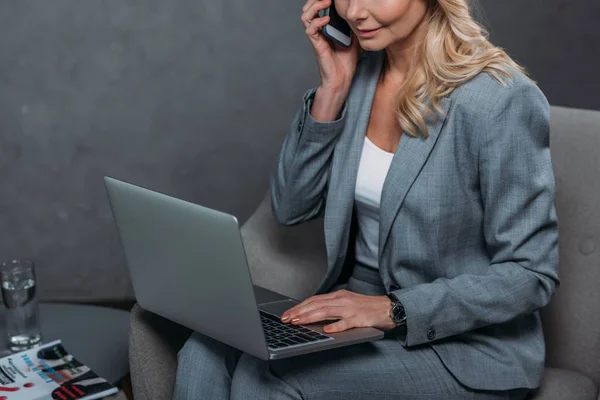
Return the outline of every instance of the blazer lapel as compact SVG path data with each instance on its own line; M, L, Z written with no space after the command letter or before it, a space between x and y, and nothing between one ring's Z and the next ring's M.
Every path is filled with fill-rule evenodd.
M437 140L451 103L450 98L443 98L438 102L445 115L438 115L437 124L433 124L435 116L429 116L425 121L430 135L426 140L421 136L414 138L404 132L401 137L383 186L380 205L379 251L378 257L381 268L382 254L391 230L392 222L399 211L409 190L425 163Z
M357 174L376 89L386 52L381 50L373 63L358 79L362 79L363 85L354 89L349 104L349 115L356 115L355 119L347 122L345 131L337 144L333 156L324 224L326 245L329 263L328 279L323 280L316 293L325 292L337 275L334 271L343 265L347 250L354 203ZM390 231L393 219L400 209L407 192L423 166L436 141L446 116L439 116L437 124L433 123L433 116L425 120L430 135L428 139L409 137L406 133L402 135L383 187L380 210L379 259L381 264L381 255ZM440 106L446 114L450 105L450 98L440 99Z

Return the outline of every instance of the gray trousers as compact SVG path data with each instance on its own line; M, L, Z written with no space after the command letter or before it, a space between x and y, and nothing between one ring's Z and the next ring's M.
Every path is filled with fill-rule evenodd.
M215 340L195 331L178 354L178 366L173 400L195 400L199 399L224 400L310 399L345 400L379 399L383 400L400 399L482 399L524 399L528 392L527 388L509 391L478 391L464 386L453 377L430 346L426 345L404 348L395 336L387 336L381 340L333 349L279 360L264 361ZM332 291L344 288L359 293L370 295L384 295L386 290L371 279L365 279L364 271L360 275L354 274L346 284L335 286Z

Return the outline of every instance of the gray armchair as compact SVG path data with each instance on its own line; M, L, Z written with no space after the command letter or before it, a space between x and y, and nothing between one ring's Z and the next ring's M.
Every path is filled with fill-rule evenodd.
M560 274L562 284L548 307L542 311L547 351L547 366L540 389L530 398L549 400L557 399L599 400L600 370L600 207L600 112L551 107L551 150L557 189L555 203L559 220ZM241 228L254 283L299 299L307 298L317 286L325 271L326 261L322 220L312 221L292 228L279 226L271 213L268 193L253 215ZM148 312L136 305L131 314L130 341L130 365L133 389L136 400L149 399L171 399L177 366L177 353L191 332L186 328Z

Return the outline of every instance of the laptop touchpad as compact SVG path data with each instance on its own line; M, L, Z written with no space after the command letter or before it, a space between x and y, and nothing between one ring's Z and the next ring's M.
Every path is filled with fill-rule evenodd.
M285 300L277 301L274 302L262 304L259 305L259 309L270 313L275 315L279 317L286 311L299 303L300 302L290 299Z

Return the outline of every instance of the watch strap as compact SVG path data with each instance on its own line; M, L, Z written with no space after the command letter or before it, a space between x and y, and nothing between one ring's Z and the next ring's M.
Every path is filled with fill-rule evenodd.
M404 307L395 294L391 293L386 293L387 297L389 298L392 303L390 310L390 318L396 322L397 326L406 325L406 316L405 312Z
M395 294L390 292L386 294L387 296L392 302L393 303L399 302L399 301L398 297Z

